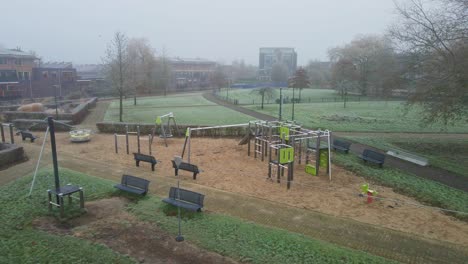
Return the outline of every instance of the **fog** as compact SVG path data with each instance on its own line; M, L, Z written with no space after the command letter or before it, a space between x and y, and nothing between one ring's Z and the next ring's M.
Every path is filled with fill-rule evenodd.
M198 57L229 63L235 59L244 59L247 63L258 64L258 48L264 46L284 46L296 48L298 55L298 64L304 64L311 59L326 60L328 47L344 44L359 34L381 34L393 19L393 2L389 0L297 0L293 1L251 0L222 1L218 0L127 1L107 0L54 1L50 0L34 1L12 1L1 0L1 35L0 44L7 48L21 47L25 51L33 50L46 61L71 61L75 63L100 63L107 44L115 31L120 30L129 37L146 37L158 53L164 46L169 56L190 57Z

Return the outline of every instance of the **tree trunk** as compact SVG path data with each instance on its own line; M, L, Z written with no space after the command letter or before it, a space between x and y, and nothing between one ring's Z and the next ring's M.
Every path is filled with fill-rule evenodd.
M261 105L261 109L264 109L264 93L262 93L262 100Z
M121 91L119 94L120 103L119 101L120 105L119 103L119 122L123 122L122 115L123 117L123 94Z

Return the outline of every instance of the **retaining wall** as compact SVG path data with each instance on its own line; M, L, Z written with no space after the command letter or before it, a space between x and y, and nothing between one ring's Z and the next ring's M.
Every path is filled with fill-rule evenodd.
M23 147L13 144L4 143L0 143L0 168L5 167L14 163L26 160L26 158L24 152Z

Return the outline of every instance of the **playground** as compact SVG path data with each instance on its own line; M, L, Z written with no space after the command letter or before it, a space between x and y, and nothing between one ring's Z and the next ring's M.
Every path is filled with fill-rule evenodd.
M316 177L304 172L305 164L295 164L294 180L290 190L287 190L286 178L282 178L281 183L268 179L267 160L263 161L247 155L247 145L238 145L240 138L202 138L192 137L191 142L191 163L197 164L203 171L194 181L191 173L180 171L182 184L195 184L252 197L256 197L280 204L316 211L335 216L349 218L365 223L411 233L426 237L468 246L468 230L465 223L435 210L407 205L411 204L421 205L413 199L397 193L388 188L370 183L371 187L378 190L379 196L386 200L377 200L370 204L366 204L366 199L359 196L361 186L365 179L332 164L333 176L331 182L323 169ZM59 152L73 154L83 162L87 160L121 167L123 175L134 171L135 163L132 155L125 154L125 142L120 142L118 155L115 151L115 144L113 135L95 134L91 142L80 144L71 143L67 133L57 133L57 143L60 147ZM161 178L174 178L174 170L170 161L176 153L181 153L184 143L184 138L169 138L167 148L162 139L156 137L152 147L153 155L162 162L157 164L155 172L151 172L150 165L145 163L136 168L146 175L145 177L157 185ZM137 151L137 140L135 136L129 136L130 153ZM142 153L147 153L147 146L140 142Z

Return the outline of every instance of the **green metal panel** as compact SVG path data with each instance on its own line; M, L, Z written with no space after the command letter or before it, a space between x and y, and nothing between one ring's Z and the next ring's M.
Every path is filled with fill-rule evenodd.
M288 140L289 140L289 134L290 130L289 127L280 127L279 129L281 139Z
M159 125L160 125L162 121L161 122L161 117L159 116L158 115L155 121L156 124Z
M288 148L283 148L279 149L279 162L282 164L289 163L294 161L294 148L290 147Z
M320 159L319 163L321 168L327 168L329 163L329 160L328 149L320 149Z
M305 167L305 172L311 175L315 176L317 175L315 166L314 166L311 164L307 164Z

